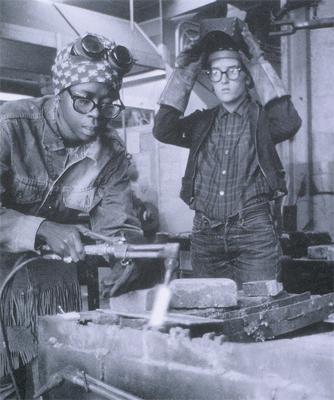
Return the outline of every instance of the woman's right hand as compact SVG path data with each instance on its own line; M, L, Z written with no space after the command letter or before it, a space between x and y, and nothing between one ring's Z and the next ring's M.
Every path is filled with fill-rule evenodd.
M46 220L41 223L37 232L37 238L49 246L52 251L62 257L71 257L74 263L85 259L85 251L81 239L81 234L84 234L88 229L82 225L66 224L60 224Z

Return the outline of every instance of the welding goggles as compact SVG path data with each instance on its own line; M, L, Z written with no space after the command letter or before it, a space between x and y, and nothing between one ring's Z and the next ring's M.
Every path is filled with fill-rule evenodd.
M122 76L128 72L129 72L134 62L134 60L129 50L124 46L120 45L116 45L113 47L106 47L105 43L97 36L90 34L88 34L83 37L78 39L73 46L71 52L72 55L81 56L93 60L107 60L111 67L115 70Z

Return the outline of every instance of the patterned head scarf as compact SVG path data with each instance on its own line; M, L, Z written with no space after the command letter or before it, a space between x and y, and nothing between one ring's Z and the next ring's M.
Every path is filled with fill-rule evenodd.
M54 65L52 67L52 78L55 94L59 94L63 90L73 85L90 82L95 82L108 83L116 91L120 90L122 82L122 77L109 62L107 59L94 59L72 54L73 45L79 40L76 39L61 50L57 54ZM115 43L102 36L94 34L94 36L98 37L103 44L107 49L111 49L115 47Z

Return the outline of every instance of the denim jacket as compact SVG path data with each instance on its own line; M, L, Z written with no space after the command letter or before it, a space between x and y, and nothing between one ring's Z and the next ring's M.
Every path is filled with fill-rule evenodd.
M131 194L127 172L128 166L125 149L115 130L110 129L106 132L102 132L94 142L74 148L66 148L57 130L56 117L55 96L47 96L40 98L5 103L0 110L0 226L1 230L0 251L11 252L29 251L34 249L36 233L41 223L45 219L61 223L78 223L81 215L89 215L92 230L109 235L123 228L140 234L139 222L133 210Z
M288 95L273 100L264 107L262 107L254 101L251 105L249 113L251 132L255 144L257 160L273 194L273 198L278 198L285 194L287 190L285 179L285 172L275 147L276 144L293 137L301 126L301 120ZM162 105L155 118L153 134L159 141L183 147L190 149L186 170L183 178L180 196L187 205L191 204L193 200L194 184L196 173L198 155L201 147L211 130L219 107L202 111L198 110L186 117L181 117L181 112L170 106Z

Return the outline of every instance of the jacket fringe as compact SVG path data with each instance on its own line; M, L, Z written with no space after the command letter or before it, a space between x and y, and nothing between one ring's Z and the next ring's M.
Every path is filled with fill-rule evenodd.
M56 286L50 286L42 290L33 289L30 285L26 290L8 290L6 298L5 305L2 309L4 321L7 328L8 334L9 347L11 352L13 365L15 369L30 362L37 354L37 317L39 316L56 314L59 310L59 305L65 312L74 311L79 311L82 305L80 291L80 285L76 282L67 283L58 281ZM9 366L4 347L2 335L0 332L0 376L7 375Z

